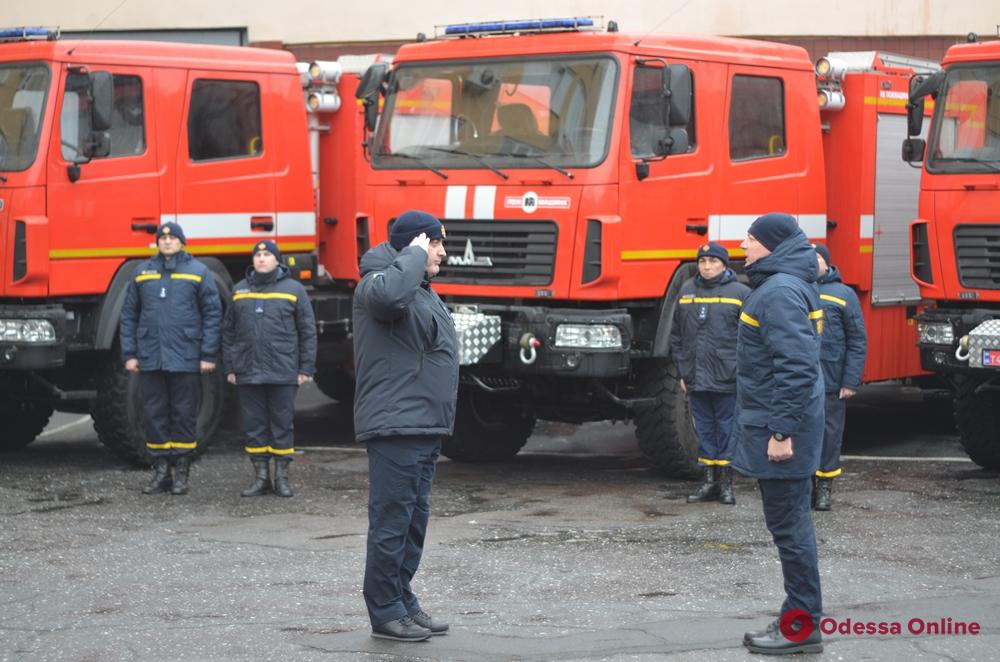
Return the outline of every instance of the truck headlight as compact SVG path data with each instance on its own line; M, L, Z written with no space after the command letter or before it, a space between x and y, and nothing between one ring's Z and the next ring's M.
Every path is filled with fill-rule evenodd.
M954 342L954 330L951 322L917 322L918 342L921 344L944 345L951 346Z
M559 324L556 329L554 346L560 347L605 349L622 347L622 337L619 327L612 325L590 324Z
M56 338L55 328L48 320L30 319L0 319L0 341L27 343L37 343L54 342Z

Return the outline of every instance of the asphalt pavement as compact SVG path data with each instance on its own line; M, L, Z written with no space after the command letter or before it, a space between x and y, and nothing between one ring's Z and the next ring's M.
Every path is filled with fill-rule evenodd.
M780 569L752 481L736 480L737 506L684 503L692 483L664 479L645 467L628 424L540 424L525 450L511 461L488 465L439 462L425 559L414 583L426 610L451 622L451 633L416 645L371 639L360 589L366 528L367 456L351 439L350 410L306 388L298 400L297 455L291 472L295 498L238 496L252 476L236 435L218 444L192 468L192 492L186 496L145 496L138 492L150 474L118 463L97 441L87 417L58 414L37 442L0 460L0 661L198 660L754 660L739 643L745 630L761 627L774 617L782 599ZM948 419L947 406L895 388L868 388L850 409L844 476L835 482L834 511L816 514L827 628L825 660L995 660L1000 649L1000 477L965 460Z

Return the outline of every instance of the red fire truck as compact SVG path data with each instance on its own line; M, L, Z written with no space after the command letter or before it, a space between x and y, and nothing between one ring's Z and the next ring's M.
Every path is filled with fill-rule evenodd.
M954 410L961 442L973 462L990 469L1000 469L1000 311L1000 41L953 45L943 59L943 70L935 75L914 77L910 93L910 136L903 144L903 158L908 161L923 161L917 221L911 225L913 277L919 284L922 297L933 304L918 318L920 351L923 366L947 379L954 386ZM920 137L926 96L936 99L934 113L926 141Z
M401 47L392 64L369 69L357 92L367 105L369 170L362 207L373 244L386 239L392 220L409 207L438 214L446 224L448 260L434 284L452 309L461 338L462 379L455 436L444 443L444 453L457 460L482 461L512 456L523 446L538 418L572 422L634 418L640 447L652 464L669 473L685 474L695 465L695 442L686 405L667 349L679 284L695 273L695 249L709 239L724 243L737 258L749 224L761 213L778 210L794 214L809 237L829 244L835 261L863 301L870 337L867 382L921 375L913 320L920 295L907 269L910 218L915 214L919 173L898 160L898 146L906 134L907 85L911 74L936 70L934 64L872 52L832 54L814 68L803 49L775 43L718 37L621 35L613 23L600 30L592 18L449 25L438 38Z
M142 459L141 400L136 380L123 371L117 347L117 329L126 286L138 260L155 252L153 236L159 224L172 219L184 226L189 250L211 268L223 300L249 263L249 247L263 237L278 240L296 276L312 286L320 334L321 386L342 398L350 390L349 279L356 278L360 236L353 211L360 190L362 125L359 113L338 113L337 84L352 97L357 75L344 74L336 62L297 67L292 55L282 51L149 42L61 40L49 29L0 31L0 417L5 421L0 447L7 450L29 444L44 427L54 409L92 413L101 442L126 459ZM221 373L206 378L197 434L204 447L220 421L225 395Z

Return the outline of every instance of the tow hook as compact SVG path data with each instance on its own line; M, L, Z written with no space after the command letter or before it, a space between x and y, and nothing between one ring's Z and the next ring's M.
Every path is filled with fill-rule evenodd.
M536 361L537 357L536 349L542 345L542 342L531 333L527 332L522 335L519 342L521 348L519 354L521 362L525 365L531 365Z
M955 357L958 361L967 362L970 356L969 349L969 345L970 339L968 335L964 335L959 341L955 353Z

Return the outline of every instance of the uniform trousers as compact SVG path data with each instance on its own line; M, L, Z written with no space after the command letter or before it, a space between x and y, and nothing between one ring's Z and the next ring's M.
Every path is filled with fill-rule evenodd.
M733 426L736 398L734 393L721 393L706 391L689 391L688 396L698 442L699 463L703 465L729 465L731 457L729 443Z
M760 488L766 525L778 549L782 570L786 598L781 608L781 615L792 609L802 610L813 618L813 625L818 628L822 611L822 603L816 539L811 513L812 477L788 479L758 479Z
M298 388L295 384L248 384L239 386L240 403L247 439L245 451L252 456L272 455L276 457L291 457L294 452L294 403Z
M820 465L817 475L822 477L831 478L841 473L841 464L840 459L846 416L847 400L839 398L839 392L825 393L825 426Z
M396 436L366 440L369 465L369 522L363 594L372 625L378 625L410 615L421 609L410 584L420 564L430 512L430 495L441 444L440 438L435 436Z
M196 451L196 426L201 397L201 378L200 373L156 371L144 371L139 373L140 383L144 405L144 424L147 441L147 450L153 457L179 457Z

